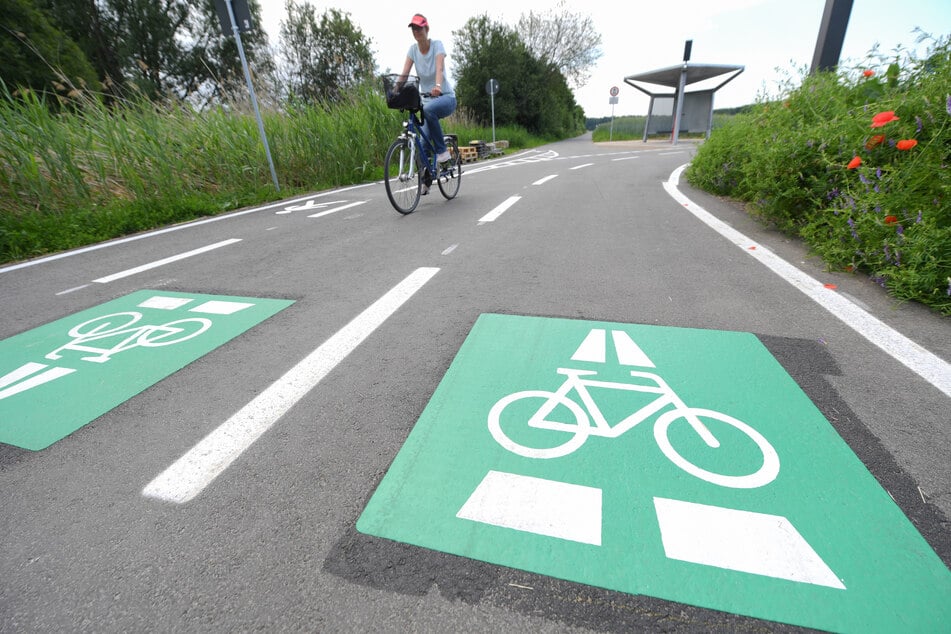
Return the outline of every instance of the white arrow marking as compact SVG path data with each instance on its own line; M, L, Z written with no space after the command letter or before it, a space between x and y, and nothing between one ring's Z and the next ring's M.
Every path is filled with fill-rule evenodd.
M625 331L612 330L612 337L619 365L642 367L656 367ZM606 331L602 329L592 329L571 358L572 360L599 363L606 363Z

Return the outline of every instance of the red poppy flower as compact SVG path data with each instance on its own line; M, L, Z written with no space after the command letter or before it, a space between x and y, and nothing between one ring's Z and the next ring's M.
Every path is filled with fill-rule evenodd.
M898 222L898 218L896 216L892 215L886 215L884 219L884 223L887 224L894 224Z
M895 116L894 111L884 111L873 116L871 127L874 128L881 127L890 122L899 120L900 118Z
M859 156L855 156L847 165L847 169L854 169L858 167L862 164L862 160Z
M879 145L885 140L885 135L874 135L866 142L865 147L870 150Z
M913 148L918 144L917 140L913 139L904 139L897 142L896 147L899 150L905 151L909 150Z
M863 76L867 78L874 76L874 71L869 69L867 69L863 71Z

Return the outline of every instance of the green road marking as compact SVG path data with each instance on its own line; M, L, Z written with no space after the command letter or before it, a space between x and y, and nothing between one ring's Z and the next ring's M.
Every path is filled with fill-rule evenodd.
M293 301L142 290L10 338L0 342L0 442L32 450L40 450L63 438L119 404L290 305Z
M766 348L753 334L486 314L480 317L356 525L361 532L488 562L624 592L647 595L752 617L841 632L938 631L951 623L951 574L885 491Z

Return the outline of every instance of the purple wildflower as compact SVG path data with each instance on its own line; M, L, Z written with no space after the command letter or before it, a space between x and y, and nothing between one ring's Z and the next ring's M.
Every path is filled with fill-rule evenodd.
M951 95L949 95L947 99L946 108L949 115L951 115ZM951 286L949 286L949 289L951 289ZM949 292L949 295L951 295L951 292Z
M880 167L876 169L876 178L881 179L882 175L882 171Z
M868 185L870 182L868 179L864 174L865 173L860 173L859 177L861 182L864 184Z
M923 125L922 123L922 119L918 116L916 116L916 121L917 131L919 134L922 130Z
M904 227L903 226L899 224L896 228L896 233L899 235L903 235L904 231Z
M915 224L920 224L922 221L922 212L923 211L919 210L917 218L915 222L917 223Z

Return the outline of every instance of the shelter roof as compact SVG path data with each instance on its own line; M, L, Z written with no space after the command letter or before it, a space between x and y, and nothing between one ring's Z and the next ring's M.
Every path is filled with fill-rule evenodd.
M676 88L679 84L682 70L686 68L686 77L685 81L687 85L706 80L736 71L742 71L746 67L739 65L709 64L702 64L685 62L676 65L625 77L623 81L634 86L633 82L641 82Z

